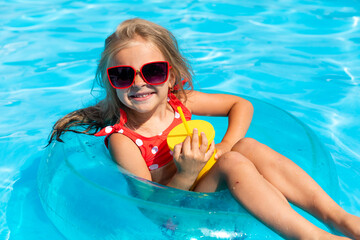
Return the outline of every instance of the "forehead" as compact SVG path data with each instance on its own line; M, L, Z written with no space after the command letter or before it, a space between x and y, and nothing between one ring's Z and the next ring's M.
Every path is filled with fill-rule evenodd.
M149 62L158 61L164 61L165 59L162 53L156 45L149 41L139 38L141 39L134 39L124 48L117 53L114 58L114 65L128 65L132 66L136 68L140 68L144 64Z

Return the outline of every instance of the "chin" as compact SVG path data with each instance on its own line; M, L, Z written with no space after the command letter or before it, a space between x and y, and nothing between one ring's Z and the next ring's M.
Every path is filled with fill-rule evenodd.
M135 111L139 113L147 113L152 111L155 107L156 106L152 106L154 105L148 102L147 103L143 102L142 103L138 103L134 104L132 103L126 106L130 109L130 110Z

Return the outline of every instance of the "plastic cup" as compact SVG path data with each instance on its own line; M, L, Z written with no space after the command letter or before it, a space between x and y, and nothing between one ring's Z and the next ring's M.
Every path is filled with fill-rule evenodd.
M191 121L187 121L188 128L191 129L191 133L194 128L198 128L199 138L199 147L201 143L201 132L204 132L208 141L208 148L214 139L215 135L215 131L213 127L209 122L202 120L189 120ZM178 144L183 142L188 135L187 129L186 129L184 124L182 123L175 127L171 130L167 137L167 142L170 149L172 151L174 150L174 146ZM195 186L198 181L205 173L209 171L216 161L215 158L215 150L214 153L203 168L199 173L197 178L193 186Z

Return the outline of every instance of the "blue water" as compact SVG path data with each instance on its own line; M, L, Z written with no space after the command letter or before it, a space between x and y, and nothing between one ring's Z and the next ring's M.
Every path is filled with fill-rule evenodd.
M339 204L349 212L360 215L360 97L360 25L360 3L356 1L304 1L286 0L277 2L264 0L256 1L178 1L171 3L159 0L122 3L114 1L88 1L84 2L62 1L14 1L0 2L0 113L0 239L64 239L44 213L37 194L36 179L37 170L49 130L57 119L70 111L84 106L94 101L90 91L98 59L105 39L121 21L131 17L141 17L161 24L175 34L185 55L190 59L196 75L196 89L218 90L248 95L271 103L293 114L312 129L324 144L335 162L340 184ZM102 95L96 88L92 95Z

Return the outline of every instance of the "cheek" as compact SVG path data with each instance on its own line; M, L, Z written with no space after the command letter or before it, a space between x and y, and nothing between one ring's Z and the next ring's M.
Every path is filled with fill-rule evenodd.
M127 95L127 93L120 89L116 89L116 94L119 100L120 100L123 104Z

